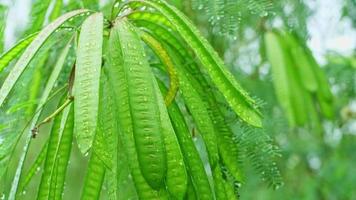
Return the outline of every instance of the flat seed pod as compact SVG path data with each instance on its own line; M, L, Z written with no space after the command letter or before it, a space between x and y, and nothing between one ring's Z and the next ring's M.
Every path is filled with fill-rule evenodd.
M157 199L158 195L157 191L153 190L151 186L159 188L163 186L163 181L166 174L164 145L159 124L160 120L158 106L155 101L156 98L154 92L151 78L152 74L145 59L144 51L138 36L130 25L125 21L117 21L110 34L109 51L109 60L110 64L107 70L108 71L109 81L113 89L117 106L120 131L120 137L126 153L130 169L139 197L143 199ZM155 123L153 130L150 124L144 129L140 129L134 121L141 123ZM143 106L148 107L148 105L153 109L158 109L155 111L143 111ZM139 137L139 134L149 134L148 138L143 136ZM147 118L142 120L137 118L137 115ZM135 71L130 71L130 67L136 67ZM134 87L136 89L135 94L131 94ZM155 103L154 107L151 106L153 100ZM134 117L133 112L138 112ZM150 92L146 87L150 86ZM139 99L145 102L137 102ZM142 104L138 108L136 104ZM141 72L136 72L136 70L141 70ZM146 93L146 97L141 96ZM148 83L143 86L142 83ZM137 95L138 92L143 94ZM154 119L150 120L152 116ZM147 116L149 112L150 116ZM131 76L136 75L136 77Z
M80 151L84 154L91 148L97 125L99 97L99 87L102 57L103 31L103 15L99 12L88 17L83 23L79 40L77 52L77 58L75 70L74 91L74 96L75 100L74 107L75 122L74 120L75 133Z
M106 172L106 178L108 186L108 195L110 199L117 199L117 194L118 182L117 174L121 169L117 169L118 157L118 141L119 131L117 123L117 116L116 105L111 91L112 89L109 84L106 74L102 71L101 75L100 92L99 114L98 117L98 129L97 137L101 138L95 141L105 143L101 145L93 143L99 147L93 150L102 161L105 165L107 169ZM107 65L104 66L107 67Z
M174 101L171 106L169 106L168 110L172 123L174 129L179 143L184 157L184 160L188 169L188 174L190 175L195 192L198 198L196 199L214 199L214 197L210 185L207 174L205 170L204 165L201 159L197 149L194 143L190 132L185 121L185 119L178 106ZM163 93L166 93L167 90L162 82L158 82L160 88Z
M139 197L143 199L158 199L158 193L152 189L146 181L141 172L137 156L137 151L135 146L135 142L133 134L131 115L128 105L129 105L128 92L128 85L126 81L125 74L123 67L123 61L120 42L118 33L117 26L114 26L110 34L109 45L109 65L105 69L108 75L110 85L113 90L115 100L118 113L118 120L120 139L122 140L122 144L125 155L126 154L130 172L135 183L135 186ZM126 176L120 179L125 181Z
M261 118L259 113L255 107L255 102L248 94L238 83L232 75L225 67L222 60L209 44L201 35L198 30L181 12L164 1L145 1L133 0L134 3L138 2L154 8L167 18L173 26L186 42L193 50L205 68L212 80L220 91L224 96L226 100L237 114L245 121L250 124L258 127L262 126Z
M298 73L302 83L305 88L306 89L311 92L315 92L318 88L318 84L313 70L313 67L305 54L305 51L303 47L299 44L294 36L289 34L290 33L284 33L282 38L285 38L287 48L291 53L292 58L294 63L297 68Z
M212 171L213 174L214 184L216 199L223 200L223 199L227 199L227 197L225 189L225 182L222 177L222 173L220 167L221 166L216 166Z
M143 47L139 37L134 28L125 20L117 21L118 32L120 41L122 47L123 63L128 88L129 100L135 141L139 163L143 175L152 188L158 189L162 186L166 171L166 161L164 147L163 136L161 132L159 110L152 80L151 81L152 73L147 61Z
M333 95L331 91L330 86L328 82L327 78L317 62L310 51L311 50L307 50L306 54L308 58L309 61L313 67L314 72L319 86L318 92L320 92L320 97L324 99L325 102L332 102L333 100Z
M168 73L170 85L166 96L165 97L165 102L168 107L174 100L176 95L178 91L179 84L178 77L175 67L167 52L164 48L154 37L149 34L144 32L140 32L141 37L152 49L157 55L161 61L165 68Z
M160 111L161 125L165 143L167 159L167 174L165 184L167 185L167 189L170 195L176 199L184 199L187 189L187 179L188 179L184 162L182 153L173 128L169 117L167 111L165 103L164 103L162 95L158 86L155 79L153 78L155 85L155 89L159 107Z
M102 148L101 145L104 145L103 141L97 141L99 142L94 142L93 151L91 153L88 165L84 183L83 190L81 195L81 199L84 200L92 200L99 199L105 175L106 169L104 164L98 155L98 154L95 153L95 149L100 148ZM100 140L103 138L97 137L96 136L99 134L96 134L95 138L95 140Z
M273 82L277 98L287 115L289 122L292 126L295 122L292 104L290 101L290 90L288 84L289 84L288 75L286 68L286 59L284 55L284 50L280 43L279 38L277 34L273 32L267 32L264 37L265 42L266 46L267 56L272 68L273 78Z
M308 116L308 111L305 106L305 96L308 95L308 91L303 87L303 77L299 76L298 69L293 61L293 54L289 51L291 46L288 46L288 40L285 40L285 36L280 33L276 33L277 37L279 37L279 44L284 50L282 55L284 58L285 63L284 67L286 71L288 79L289 94L290 102L291 102L294 115L295 122L299 125L303 125L307 122ZM277 84L282 84L280 83L274 83Z

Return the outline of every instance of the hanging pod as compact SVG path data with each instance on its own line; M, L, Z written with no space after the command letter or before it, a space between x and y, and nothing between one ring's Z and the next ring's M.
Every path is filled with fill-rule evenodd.
M272 74L275 91L277 98L286 113L290 125L294 126L296 124L295 117L292 104L290 100L291 93L289 85L288 75L286 67L286 58L284 54L284 50L281 45L279 36L274 32L270 31L270 32L265 33L264 38L267 58L271 65Z
M320 110L323 116L331 119L334 115L331 91L325 76L308 48L298 40L297 36L287 32L274 30L275 31L270 31L265 34L265 41L267 57L272 67L272 73L275 90L278 100L287 114L291 127L296 125L303 126L306 124L314 124L315 129L320 129L318 124L320 120L315 110ZM314 106L318 104L319 108Z
M111 34L112 46L110 49L112 64L116 68L119 81L118 90L118 100L119 114L126 118L121 127L127 130L122 134L133 134L136 152L140 168L143 176L149 185L153 188L158 190L163 186L163 182L166 174L166 155L164 145L164 140L160 125L160 118L159 109L153 83L151 77L153 76L147 61L143 47L139 37L134 27L125 20L117 20Z
M74 94L75 102L74 106L75 124L74 122L75 129L75 133L80 151L84 154L87 153L91 146L96 130L99 105L99 93L100 77L102 57L103 36L103 14L97 13L90 16L84 21L79 38L77 53L77 58L75 70L74 89Z

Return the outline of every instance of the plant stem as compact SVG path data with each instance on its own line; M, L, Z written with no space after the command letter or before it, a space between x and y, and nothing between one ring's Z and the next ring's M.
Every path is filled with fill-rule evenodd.
M63 104L49 116L46 118L41 122L37 125L36 126L36 127L32 129L32 136L34 139L37 135L39 128L43 125L50 122L51 121L59 114L72 102L74 98L73 96L69 96Z

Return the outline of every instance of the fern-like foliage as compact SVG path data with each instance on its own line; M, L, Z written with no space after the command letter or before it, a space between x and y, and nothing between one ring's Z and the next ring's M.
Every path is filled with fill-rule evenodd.
M227 34L235 34L242 18L248 13L251 14L251 13L261 17L267 16L273 7L273 4L271 0L193 0L192 3L193 8L197 10L205 10L211 24L214 33L222 35Z
M236 128L235 139L236 144L239 148L239 153L242 163L248 163L250 162L255 169L260 175L262 179L268 183L273 188L277 189L283 185L282 177L277 164L278 158L282 156L279 148L267 133L262 129L258 129L247 126L243 124L239 123ZM249 167L246 164L245 167Z

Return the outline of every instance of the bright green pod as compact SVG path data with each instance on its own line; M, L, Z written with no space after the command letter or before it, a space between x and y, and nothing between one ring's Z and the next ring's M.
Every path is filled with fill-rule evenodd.
M129 106L133 128L133 130L139 163L143 175L152 188L157 189L157 190L162 187L164 178L166 173L166 157L164 149L164 144L163 137L160 126L160 121L159 108L157 104L157 99L155 95L154 86L151 79L152 73L147 60L144 49L135 28L125 20L120 20L116 22L117 30L120 42L123 61L123 65L122 65L128 87L128 94Z
M54 192L54 197L51 199L61 199L63 195L65 179L68 166L72 148L73 137L74 121L74 112L73 105L69 105L68 110L69 108L69 114L67 119L66 120L65 125L61 139L61 141L58 148L58 152L55 165L56 167L56 171L57 175L55 179L54 178L51 184L51 188L54 188L55 194Z
M295 121L292 103L290 100L291 92L289 86L289 80L288 73L286 67L287 63L286 59L287 59L284 55L284 51L283 47L280 42L279 36L274 32L267 32L264 36L267 57L271 65L272 74L275 91L277 98L281 106L287 114L288 119L291 126L295 125Z
M235 189L233 183L232 183L228 181L224 181L223 185L224 183L224 185L227 199L232 200L238 200L238 196L235 192Z
M167 52L161 44L154 37L149 34L145 32L140 32L141 37L145 42L156 54L164 65L169 77L170 86L166 96L165 97L165 102L168 107L174 100L176 95L178 91L179 83L177 73L174 65Z
M217 138L214 127L213 122L209 116L209 112L207 106L199 95L199 92L193 86L190 80L187 75L188 74L180 69L179 68L178 73L180 81L180 90L184 99L185 103L189 110L199 131L203 138L208 152L210 164L213 166L215 166L218 160L218 155Z
M131 19L137 20L148 19L150 20L148 21L153 21L157 24L161 24L166 26L170 28L172 28L172 26L170 22L163 16L160 13L148 11L142 11L138 12L134 12L130 13L128 17Z
M294 116L295 122L299 125L303 125L307 122L308 118L308 112L306 108L305 107L305 96L309 94L306 92L308 91L303 88L302 78L298 74L298 69L297 69L292 57L291 52L288 51L290 47L288 45L288 41L286 41L281 33L276 33L276 34L279 39L280 46L284 49L282 56L284 57L285 61L285 65L284 67L286 71L288 80L289 96L293 111L294 111ZM274 83L277 84L282 84L280 83Z
M96 153L104 163L107 169L106 172L106 181L108 190L107 191L109 199L117 199L118 194L117 190L118 186L118 172L122 169L118 169L117 162L118 164L118 156L119 152L118 147L118 143L119 131L117 121L117 116L116 105L112 93L112 89L109 84L108 79L106 74L102 71L101 75L99 104L98 125L98 129L102 134L99 135L103 138L97 142L103 141L105 145L100 145L99 148L93 149ZM107 65L104 66L107 67Z
M190 200L195 200L197 199L195 191L194 186L190 177L189 175L188 185L187 188L187 192L185 198L185 199Z
M182 154L176 137L167 112L166 106L163 102L161 93L154 77L152 76L155 87L156 95L160 111L161 125L164 138L167 156L167 172L166 183L168 191L174 199L183 199L185 195L187 187L187 176ZM161 44L153 37L147 33L141 32L141 36L148 46L154 51L161 61L167 70L170 76L170 84L175 79L175 67L167 52ZM172 83L167 93L166 97L169 96L172 91ZM166 101L167 107L168 105Z
M222 173L220 167L221 166L217 166L213 169L212 170L214 182L215 194L217 200L223 200L227 199L227 195L226 194L224 182L225 182L222 177Z
M117 22L112 29L110 35L108 51L108 56L109 64L105 70L107 73L111 87L113 91L117 109L118 115L119 134L122 141L123 149L126 155L131 175L132 175L139 198L144 199L158 199L158 194L147 182L141 171L135 142L132 116L129 98L129 85L126 79L126 71L124 65L124 60L122 51L124 46L121 42L122 37L120 31L121 33L122 26L120 29L118 22ZM126 57L126 59L130 59L130 57Z
M216 86L236 113L238 115L245 121L250 124L258 127L262 126L261 118L259 112L255 107L255 103L254 101L235 79L229 71L225 68L224 63L205 38L202 37L198 30L189 20L184 14L164 1L144 1L134 0L128 2L133 3L140 3L154 8L167 18L173 26L195 53L198 58Z
M309 49L308 48L306 54L313 67L314 72L317 80L318 82L319 88L317 92L317 96L320 108L321 111L324 116L330 119L333 119L335 115L334 105L333 100L333 95L331 91L330 85L328 82L327 78L322 70L316 61Z
M320 110L324 117L328 118L329 119L333 119L335 116L335 112L334 108L333 103L332 101L327 101L323 96L321 91L320 90L317 94L318 101Z
M0 72L2 72L5 67L22 52L35 38L38 34L39 33L34 33L21 40L15 45L1 56L0 59Z
M117 188L117 178L115 177L116 173L116 160L117 151L115 143L117 143L117 139L113 138L113 131L117 130L116 121L116 117L112 114L116 113L110 95L106 77L104 73L101 73L100 80L99 106L98 119L98 123L91 153L88 166L82 193L81 199L99 199L102 188L104 180L106 174L111 176L109 180L111 185L110 185L108 193L109 199L112 199L116 197L115 194L112 194L111 186Z
M122 138L120 138L118 145L117 173L117 186L118 200L137 199L138 199L138 197L135 185L133 179L132 174L130 171L130 167L127 165L130 160L127 155L125 149ZM142 180L144 180L145 179L141 176ZM148 185L147 183L144 184Z
M170 195L175 199L180 200L184 199L186 193L187 187L187 179L188 179L184 162L182 153L173 128L169 117L167 111L165 103L164 103L162 95L160 90L155 79L153 79L155 86L156 94L160 111L161 125L165 143L167 158L167 174L165 182L168 191Z
M169 115L179 143L182 151L187 168L188 172L191 177L192 183L196 192L197 198L203 200L207 200L214 199L213 193L211 189L207 174L205 170L204 165L199 154L197 149L194 143L190 132L185 121L185 119L178 106L174 101L168 108ZM164 85L164 84L158 81L159 87L164 94L167 90Z
M177 68L177 73L179 78L179 82L180 90L181 91L186 104L189 109L190 113L191 113L195 123L197 126L199 131L202 135L208 152L210 163L213 167L218 159L218 151L216 141L217 141L213 124L212 120L210 119L208 110L206 105L199 95L199 91L196 90L191 83L191 79L189 79L189 72L185 71L181 64L179 63L176 68ZM170 56L174 58L174 55L170 54ZM159 48L163 50L163 47ZM168 63L169 65L173 63ZM167 65L167 63L163 64ZM174 61L178 62L177 60Z
M75 122L74 120L75 132L79 149L84 155L91 148L97 125L99 97L98 99L102 57L103 35L103 14L97 13L88 17L83 23L78 43L76 67L75 66L74 94L75 102L74 106Z
M305 49L299 44L296 38L292 35L288 33L283 33L283 37L285 40L287 48L290 51L293 62L297 69L297 72L305 89L306 89L310 92L314 92L318 89L318 85L313 69L313 67L309 61L309 60L305 53Z
M88 165L86 172L85 179L83 187L81 196L81 200L94 200L99 199L105 175L106 169L104 163L100 158L98 154L94 150L98 148L104 148L99 146L104 145L104 141L105 142L102 138L96 136L103 134L99 131L95 134L94 143L91 153Z
M135 15L133 19L136 25L141 26L147 31L150 31L150 34L154 35L154 37L166 42L173 50L169 52L172 54L174 53L178 60L180 60L182 67L186 69L185 71L189 71L192 76L189 76L191 84L196 88L202 98L209 106L209 115L214 123L216 129L216 133L218 133L218 143L219 153L222 157L224 163L228 169L233 175L237 180L242 181L242 173L239 168L237 160L238 158L238 153L236 144L234 141L234 137L233 133L230 129L225 122L223 117L218 107L214 94L212 94L209 84L205 77L201 73L198 67L195 63L187 64L182 61L189 60L186 62L190 62L190 60L194 60L190 53L183 45L174 34L166 29L162 26L151 22L144 19L143 16Z

